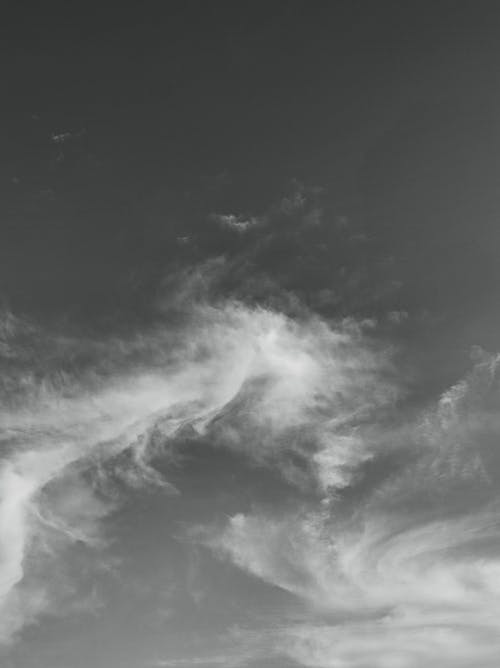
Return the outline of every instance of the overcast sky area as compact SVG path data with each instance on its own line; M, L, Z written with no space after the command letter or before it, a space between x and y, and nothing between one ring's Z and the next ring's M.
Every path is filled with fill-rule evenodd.
M23 8L1 25L0 195L0 666L10 668L497 668L500 654L500 8L488 1L186 2L116 9L67 3L29 13Z

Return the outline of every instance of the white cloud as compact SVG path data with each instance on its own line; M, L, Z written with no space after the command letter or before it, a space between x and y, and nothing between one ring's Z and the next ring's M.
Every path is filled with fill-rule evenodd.
M356 439L364 437L363 431L353 429L344 441L334 440L327 450L318 450L312 457L319 464L316 473L323 489L330 482L339 490L335 499L312 508L282 515L234 514L224 529L211 535L208 541L215 551L255 577L286 590L303 600L311 612L310 623L285 625L275 635L277 650L308 666L351 668L417 668L428 663L448 667L495 666L500 649L500 562L497 546L500 538L498 480L500 473L496 452L500 426L498 419L498 356L480 355L470 375L443 394L435 407L397 433L406 439L394 451L393 434L388 432L387 449L369 449ZM354 469L366 462L367 454L399 457L399 465L364 496L362 482L352 496L341 496L346 485L356 488L357 479L342 477L343 450L350 451L347 460ZM328 623L317 622L318 618L336 620Z
M378 622L331 626L300 626L288 629L280 638L278 645L282 652L304 665L318 668L414 668L426 665L438 665L444 668L468 668L479 665L483 668L492 668L497 665L500 648L497 631L493 627L489 629L465 628L433 625L431 619L416 626L411 620L398 623L382 620Z
M233 302L197 303L182 313L181 326L159 325L131 339L90 342L58 337L55 341L11 318L1 332L8 371L0 388L6 399L0 417L4 456L0 469L0 638L5 643L43 611L52 609L58 592L46 575L72 544L82 542L96 549L106 544L101 520L116 508L117 499L105 493L116 479L132 487L156 485L174 493L152 465L154 457L162 454L165 442L186 424L216 445L229 447L261 463L276 467L284 476L310 486L309 507L278 514L236 513L222 530L205 529L202 540L241 569L298 597L312 617L301 625L287 623L273 633L275 649L307 665L363 668L367 665L416 668L429 661L445 666L491 665L498 648L500 601L500 562L497 558L500 462L496 453L500 424L498 417L498 357L474 350L474 370L415 420L395 427L390 418L399 393L388 353L369 342L370 322L329 323L308 315L294 320L274 311ZM82 355L87 361L65 369L67 358ZM40 370L38 381L33 371L35 356ZM384 473L376 471L382 457Z
M28 362L14 345L21 335L7 328L9 350L15 361L3 391L9 398L1 412L1 437L8 445L1 468L0 527L0 617L7 620L16 607L18 623L7 622L0 631L4 638L22 625L19 598L29 579L32 553L43 549L47 562L62 557L66 546L79 541L95 547L105 544L100 520L117 506L112 498L103 497L114 477L129 485L162 485L168 491L173 491L150 464L153 457L162 453L162 443L187 423L198 431L220 435L220 442L260 461L278 461L292 449L306 460L310 449L319 453L315 465L328 458L328 474L321 484L324 488L335 485L336 466L339 478L345 479L353 454L336 446L332 436L349 422L360 420L374 406L391 400L391 388L375 381L376 370L386 364L384 357L365 346L360 329L348 321L333 328L313 317L296 322L279 313L232 302L211 305L200 303L184 314L183 326L172 329L165 324L128 340L93 342L47 336L42 332L26 329ZM37 610L50 605L52 587L43 585L41 569L34 585L42 592ZM80 357L87 361L65 370L68 359ZM35 357L43 372L38 380L32 372ZM342 452L337 458L327 453L334 448ZM162 436L160 440L150 438L153 429ZM93 471L94 479L79 474ZM247 438L251 431L263 438Z

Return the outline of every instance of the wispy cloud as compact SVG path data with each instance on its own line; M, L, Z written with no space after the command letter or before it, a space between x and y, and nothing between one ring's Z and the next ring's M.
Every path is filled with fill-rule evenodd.
M1 466L0 533L0 597L4 619L8 619L31 575L28 556L43 544L47 562L60 557L69 544L86 544L97 548L104 543L100 520L116 508L116 495L107 493L116 482L133 487L157 485L170 492L176 490L161 478L151 462L163 452L163 444L187 423L197 432L218 435L220 443L263 462L287 461L287 455L293 450L307 469L310 449L321 454L313 466L321 465L321 455L335 448L330 438L346 419L359 419L378 401L386 401L391 391L372 382L372 368L380 365L377 354L361 344L362 332L351 322L332 327L311 316L299 322L271 310L248 307L238 302L198 303L184 313L181 325L173 328L164 323L127 340L88 341L47 333L28 325L4 326L4 343L10 356L3 390L7 399L1 414L1 437L6 446ZM345 448L341 455L328 457L328 474L320 483L327 488L336 478L347 477L353 454ZM38 578L36 582L42 595L32 612L50 604L51 587ZM261 435L259 441L247 439L251 430ZM35 357L40 371L33 375ZM161 438L150 438L153 429ZM20 627L24 616L18 613Z
M252 576L289 592L304 604L304 620L291 623L285 613L264 636L267 648L305 665L351 668L400 666L415 668L432 660L444 666L495 665L500 607L500 563L497 558L500 465L495 451L500 428L498 417L498 357L475 348L473 370L415 418L395 413L402 392L389 351L371 337L374 321L326 321L303 310L294 319L277 311L230 300L210 302L195 281L184 286L191 300L171 302L155 326L129 337L88 340L52 333L7 315L1 328L3 361L1 432L3 455L0 471L0 640L8 643L23 626L53 608L61 592L72 589L60 583L52 565L66 563L70 548L102 549L107 542L103 521L121 502L115 489L146 486L178 493L155 469L155 459L166 456L179 431L189 425L192 435L274 469L297 488L297 508L234 513L225 526L207 526L192 531L192 537ZM213 655L213 665L233 665L237 653ZM259 651L256 643L245 649L245 661ZM189 665L184 657L162 665ZM175 325L169 324L169 308L176 310ZM92 608L100 605L98 594L89 600Z
M445 666L495 665L499 652L500 566L496 548L500 534L498 486L499 468L495 453L500 427L497 415L499 357L476 353L476 364L470 375L442 395L436 406L398 432L402 442L394 449L394 435L387 432L388 449L379 450L373 458L385 457L386 475L371 487L367 470L362 479L350 477L348 487L358 491L343 495L343 484L335 499L304 511L282 515L240 514L233 516L225 528L208 541L217 552L252 575L290 592L304 601L312 612L309 623L286 625L275 633L277 650L308 666L335 666L352 668L401 666L415 668L429 661ZM363 456L356 462L361 473L367 466ZM389 465L392 456L399 464ZM356 441L351 449L360 449Z
M221 226L239 233L243 233L264 223L264 219L254 216L247 216L232 214L215 214L215 213L210 216L212 220Z

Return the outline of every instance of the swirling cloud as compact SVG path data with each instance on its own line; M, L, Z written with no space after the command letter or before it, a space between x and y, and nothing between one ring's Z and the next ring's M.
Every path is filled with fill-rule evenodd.
M430 661L445 666L494 665L499 652L500 572L498 545L500 537L497 455L498 357L480 353L471 374L442 395L437 404L397 434L405 439L394 449L394 435L387 433L390 451L377 450L374 458L388 456L398 459L399 465L391 468L384 460L388 473L363 496L362 489L371 473L365 469L365 480L351 478L347 486L358 490L354 506L342 494L344 481L339 485L341 493L314 508L282 516L238 514L232 517L226 527L209 541L216 552L257 578L288 591L308 605L309 623L286 626L275 632L277 649L306 666L416 668ZM366 461L362 456L352 464L362 472ZM351 450L360 452L356 441Z
M10 353L3 389L6 400L1 419L1 435L5 448L1 468L2 493L0 501L0 588L2 619L10 620L15 606L17 623L9 621L1 629L5 640L51 602L56 588L43 574L44 566L60 558L69 545L86 544L98 548L104 540L100 520L116 508L116 495L109 494L110 484L158 486L174 492L153 466L154 459L165 454L165 444L186 424L199 435L268 465L281 461L285 475L314 479L314 471L321 468L320 489L346 486L355 463L370 456L367 449L349 447L342 435L347 423L361 423L375 406L392 401L394 391L390 383L374 382L379 369L390 366L386 357L363 343L363 327L350 321L331 326L312 315L296 321L268 309L248 307L236 302L224 302L213 305L200 303L184 313L182 323L173 328L166 323L134 337L95 342L43 331L27 324L8 329L3 339ZM32 553L44 555L35 571L29 564ZM29 613L18 606L19 597L31 602ZM150 438L153 431L162 438Z

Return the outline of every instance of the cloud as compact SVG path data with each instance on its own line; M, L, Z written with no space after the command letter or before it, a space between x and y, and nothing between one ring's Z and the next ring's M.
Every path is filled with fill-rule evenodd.
M475 365L469 375L441 395L435 406L427 409L414 421L396 430L385 424L386 446L381 448L384 431L379 432L373 449L362 444L367 432L354 428L346 441L335 441L327 451L318 450L314 457L323 464L315 471L322 488L333 458L335 496L297 510L273 514L235 514L221 530L214 530L207 542L217 554L257 578L291 593L306 604L308 621L300 624L285 623L274 632L276 650L307 666L362 668L367 666L416 668L428 662L445 666L494 666L499 654L500 566L497 547L500 538L498 480L500 472L496 451L500 427L498 419L499 386L498 381L499 356L474 350ZM337 458L343 460L343 447L350 452L348 462L361 475L337 476ZM382 458L384 474L376 473L377 458ZM394 444L395 434L402 442Z
M210 218L222 227L224 227L239 233L244 233L251 229L259 226L263 224L263 219L254 216L246 217L241 215L229 214L212 214Z
M177 492L155 469L154 460L169 451L165 446L186 424L200 436L209 435L221 446L231 448L259 462L281 465L291 480L299 468L308 469L310 453L319 453L313 467L328 459L328 475L320 481L324 490L348 478L352 455L348 448L337 448L333 439L346 422L361 421L374 406L392 399L390 384L374 383L373 372L387 364L381 354L363 343L362 327L348 321L332 326L311 315L297 322L280 313L231 301L208 303L203 300L178 313L177 324L169 327L167 320L126 339L85 340L11 320L4 327L5 370L2 391L6 399L1 415L1 438L6 447L0 470L0 618L8 620L15 608L18 622L3 624L1 632L5 639L33 617L45 607L52 610L58 587L43 575L54 561L67 559L69 546L87 545L90 550L106 546L101 520L115 510L120 500L119 488L155 487L171 493ZM29 585L41 592L36 608L27 613L19 601ZM298 468L287 458L292 453L302 461ZM32 565L34 554L43 556L35 570ZM326 453L338 449L337 458Z
M75 132L73 131L52 132L51 137L51 141L56 144L63 144L76 138L78 138L86 134L86 130L87 129L83 128Z
M81 588L70 585L74 550L105 550L108 540L102 520L117 509L127 489L149 488L182 494L157 472L156 460L169 457L170 447L182 447L182 429L216 448L227 448L260 465L269 466L296 488L297 507L235 513L225 525L194 529L191 536L250 575L286 591L304 605L304 621L277 620L264 642L303 665L363 668L368 665L418 667L424 662L463 666L476 660L487 667L498 649L497 640L500 605L500 563L497 558L500 460L497 455L500 357L474 348L472 372L414 418L396 414L403 393L389 351L372 337L374 321L326 321L302 309L296 317L232 300L207 300L211 289L197 290L206 275L203 269L184 275L184 298L168 303L155 325L123 338L86 339L46 330L8 315L2 325L1 441L5 445L0 471L0 640L6 644L44 612L52 612ZM209 277L221 271L222 263L208 266ZM91 608L101 605L98 595L89 598Z
M388 352L370 345L366 332L371 323L357 323L347 320L330 326L320 319L310 316L299 321L268 311L258 309L251 313L241 310L237 316L244 331L253 336L252 361L239 391L217 418L208 425L210 432L229 446L242 450L259 460L289 452L303 457L304 465L322 468L325 474L321 481L323 487L333 486L335 472L347 479L351 459L369 456L367 451L362 454L353 447L345 447L346 440L355 440L354 432L375 412L391 408L398 397L399 391L391 376L392 370Z
M353 667L394 668L407 668L437 663L444 668L468 668L473 665L480 665L485 668L493 668L497 663L500 646L497 629L492 628L476 628L473 624L468 628L444 626L434 626L430 620L426 625L423 619L418 627L410 621L397 623L383 620L377 623L330 626L298 626L285 631L279 641L281 651L303 665L318 668L349 668Z

